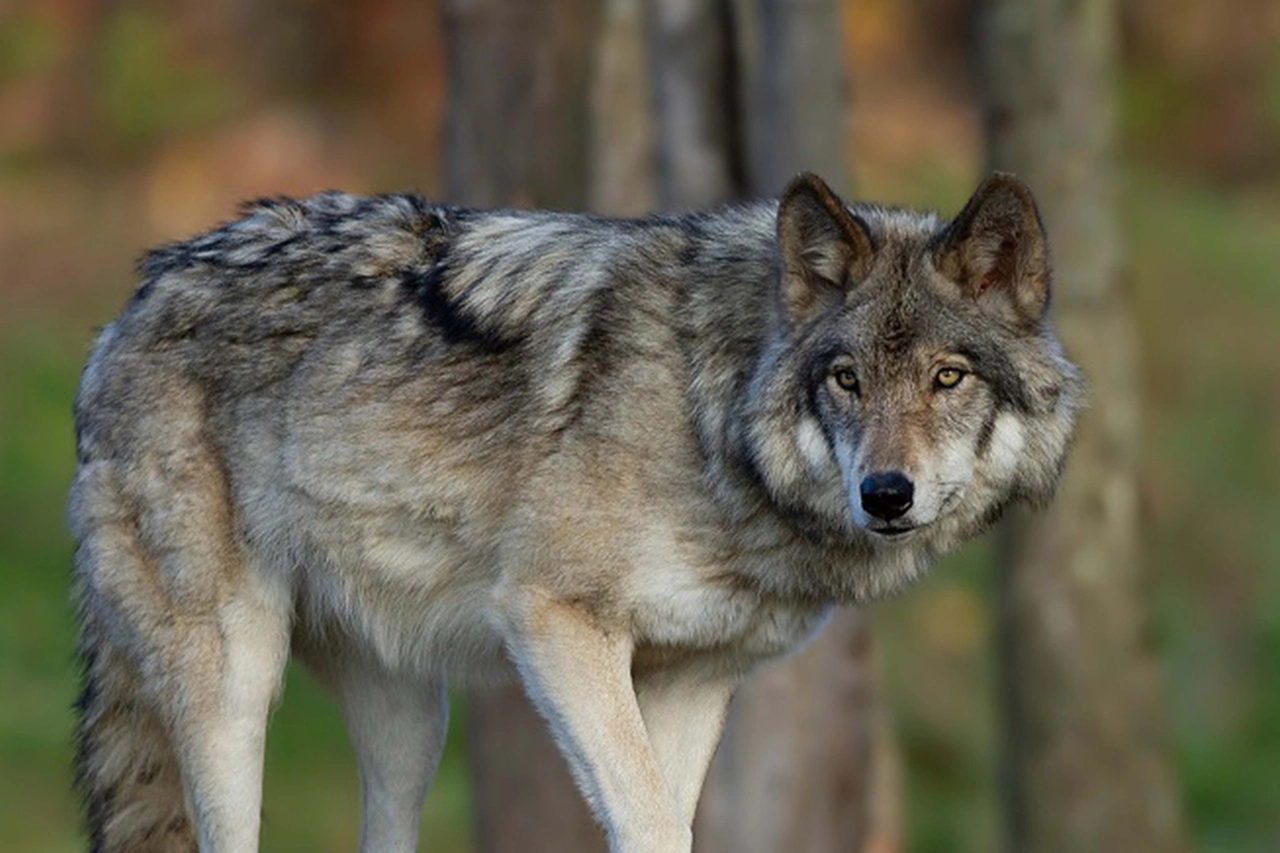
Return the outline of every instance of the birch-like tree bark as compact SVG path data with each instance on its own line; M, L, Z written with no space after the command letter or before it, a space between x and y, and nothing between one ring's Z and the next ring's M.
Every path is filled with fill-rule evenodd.
M652 212L657 204L657 170L652 89L652 51L648 42L646 12L650 0L604 0L603 17L591 94L591 175L589 193L591 210L610 216L637 216Z
M599 0L443 0L448 63L448 97L445 132L445 185L450 201L476 207L510 206L582 209L588 200L589 139L588 102L599 18ZM478 853L582 853L605 850L604 838L578 793L541 717L533 710L517 685L473 692L469 695L471 760Z
M768 665L746 682L734 699L726 733L711 769L695 829L697 853L886 853L900 848L900 776L887 716L879 702L872 634L864 613L844 608L811 647L793 659ZM734 88L739 105L722 110L723 121L736 123L736 137L726 132L707 136L736 140L723 158L740 160L743 178L742 194L755 197L777 195L796 172L815 171L843 193L850 191L847 126L849 102L841 39L840 4L835 0L732 0L728 14L704 16L734 21L730 52L736 58ZM679 135L659 143L679 145Z
M1012 519L1003 556L1001 630L1008 740L1006 785L1012 849L1032 853L1156 853L1184 850L1177 790L1168 755L1157 668L1146 634L1147 605L1141 580L1136 479L1139 403L1135 334L1125 294L1113 155L1117 9L1114 0L983 0L979 10L979 65L991 166L1019 172L1036 194L1055 256L1053 319L1071 356L1081 365L1091 385L1090 400L1059 494L1047 512Z
M649 24L652 55L652 74L657 131L657 176L660 204L667 210L694 210L740 197L746 190L742 169L737 87L742 68L737 59L731 0L649 0Z

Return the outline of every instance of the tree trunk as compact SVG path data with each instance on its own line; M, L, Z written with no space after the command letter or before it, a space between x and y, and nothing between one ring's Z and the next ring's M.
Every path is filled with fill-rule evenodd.
M878 702L872 635L865 615L851 609L839 612L812 647L793 659L768 666L745 683L734 700L726 733L712 767L695 827L695 846L699 853L886 853L900 849L900 777L887 717ZM737 60L735 80L729 81L740 105L702 113L737 125L736 150L728 148L721 159L743 163L744 195L775 196L799 170L819 173L844 193L850 185L847 145L848 96L840 33L840 6L835 0L732 0L728 13L703 18L734 22L735 32L724 36ZM724 97L725 81L716 79L701 101ZM663 145L679 145L683 137L676 133L663 138ZM707 132L706 137L733 139L728 134Z
M739 72L732 29L730 0L651 0L650 28L653 57L652 72L659 140L657 148L659 199L665 210L687 210L709 206L742 196L745 189L740 156L741 145L736 86Z
M587 199L589 131L588 98L599 19L599 0L443 0L449 88L445 132L445 183L454 201L480 207L507 205L582 209Z
M613 216L637 216L652 212L656 205L656 157L651 89L651 65L645 16L646 0L605 0L597 62L591 96L591 118L592 126L590 200L592 210Z
M715 760L695 827L695 849L700 853L889 853L900 849L900 775L888 721L876 698L877 682L870 627L863 612L848 609L837 616L811 648L789 661L773 665L750 680L735 698L728 727Z
M1145 632L1146 612L1139 567L1136 481L1139 395L1135 336L1124 290L1115 194L1113 85L1117 13L1113 0L984 0L979 17L979 57L991 164L1020 173L1036 193L1055 254L1054 321L1069 352L1091 382L1091 399L1058 496L1047 512L1012 519L1003 556L1001 630L1008 729L1007 788L1012 849L1032 853L1160 853L1184 849L1175 781L1169 764L1157 669Z
M573 6L568 0L542 0L522 7L518 22L499 13L517 8L518 0L449 0L450 94L447 135L447 179L453 199L472 204L514 204L580 207L586 197L602 213L639 214L657 196L666 208L696 208L750 193L776 193L795 170L813 168L845 188L843 79L839 71L838 8L834 1L747 4L741 0L654 0L645 19L641 0L606 0L599 60L590 95L590 128L566 101L586 94L582 64L545 57L547 5ZM884 717L876 706L868 626L858 613L839 615L812 650L793 662L773 667L739 697L698 828L698 850L887 851L897 849L897 770ZM539 721L515 689L496 697L473 695L473 758L481 852L602 850L604 845ZM768 61L759 74L743 75L742 49ZM763 22L787 23L789 28L764 37ZM731 24L736 13L749 16L737 38ZM574 170L589 163L590 181ZM512 139L527 141L525 148L512 151ZM649 84L657 113L649 113ZM651 37L646 51L640 22ZM748 167L747 149L758 153Z
M742 118L748 189L753 196L776 196L797 172L807 170L820 174L839 192L846 193L850 190L849 125L849 93L839 0L732 0L737 24L736 52L741 58L740 97L744 106Z
M581 209L587 201L589 133L587 109L598 17L598 0L445 0L444 7L448 65L448 100L445 131L445 186L451 201L472 206L530 206ZM516 686L473 692L469 698L473 787L478 853L578 853L605 849L604 838L577 791L545 725Z

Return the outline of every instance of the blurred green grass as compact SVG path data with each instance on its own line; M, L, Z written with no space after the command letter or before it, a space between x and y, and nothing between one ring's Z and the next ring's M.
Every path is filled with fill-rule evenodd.
M1126 181L1123 211L1129 241L1130 283L1144 354L1143 498L1153 615L1152 638L1160 652L1189 821L1199 850L1256 853L1280 849L1280 577L1280 337L1280 204L1263 196L1234 195L1141 171ZM66 596L70 550L62 511L73 462L70 403L93 323L107 320L110 309L45 307L0 315L0 848L66 852L82 848L70 785L70 707L76 692L72 619ZM909 848L920 853L991 850L998 844L996 675L991 655L990 570L986 543L977 543L908 595L875 609L894 719L907 767ZM359 821L354 761L335 706L304 673L293 668L269 733L263 849L275 851L353 850ZM463 731L455 724L442 772L424 813L423 850L471 850ZM923 187L905 187L897 197L943 204L960 199L964 188L929 174ZM122 303L130 283L120 280L111 288Z

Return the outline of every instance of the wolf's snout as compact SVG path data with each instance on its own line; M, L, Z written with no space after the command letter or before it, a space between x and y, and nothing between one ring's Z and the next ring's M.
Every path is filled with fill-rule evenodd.
M868 514L885 521L891 521L898 518L907 512L913 504L914 488L912 482L900 472L896 471L871 473L861 481L860 492L862 507Z

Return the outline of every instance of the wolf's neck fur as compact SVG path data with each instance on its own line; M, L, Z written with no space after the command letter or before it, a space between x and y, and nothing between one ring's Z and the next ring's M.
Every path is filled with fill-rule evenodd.
M777 291L779 268L775 202L765 201L720 210L696 219L697 227L681 274L684 285L683 313L675 318L687 363L689 410L709 475L706 481L719 485L715 498L731 525L774 532L759 543L769 550L792 543L853 558L871 558L871 549L863 534L847 522L843 511L844 489L838 478L819 478L803 462L795 435L778 432L768 436L773 450L784 459L781 472L765 462L758 432L761 420L769 417L769 409L802 406L801 400L769 400L760 386L773 353L784 344L785 328ZM798 496L820 493L829 503L822 508ZM803 490L793 488L807 477Z
M777 335L779 319L776 303L777 245L774 225L776 205L768 201L701 216L681 276L684 288L683 313L672 320L678 325L688 364L690 406L700 442L712 465L734 461L751 469L744 442L742 401L764 352Z

